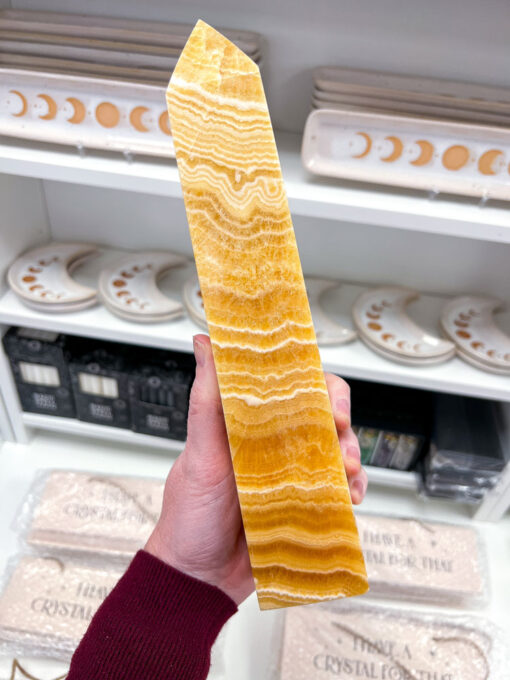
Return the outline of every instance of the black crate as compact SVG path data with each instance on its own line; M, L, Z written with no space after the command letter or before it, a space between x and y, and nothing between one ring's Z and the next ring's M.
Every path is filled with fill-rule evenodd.
M3 337L3 344L9 360L23 411L65 417L75 417L76 413L68 367L68 338L62 334L34 329L12 327Z
M76 416L83 421L129 429L131 428L131 419L128 388L130 364L127 346L116 343L102 342L86 339L73 338L70 344L70 358L69 369L76 407Z
M129 386L130 403L132 418L132 429L137 432L184 441L187 433L187 418L190 392L194 374L194 364L190 356L182 353L152 350L142 354L130 373Z

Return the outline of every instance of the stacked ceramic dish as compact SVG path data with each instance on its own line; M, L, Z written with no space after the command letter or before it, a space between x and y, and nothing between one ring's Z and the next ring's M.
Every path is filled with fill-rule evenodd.
M165 98L166 87L192 27L184 24L172 24L57 13L13 10L0 10L0 124L3 134L49 142L135 153L174 156ZM260 62L260 39L257 34L246 31L226 30L225 34L255 61Z
M314 85L312 105L314 109L336 109L391 114L402 114L453 120L488 125L510 126L510 90L489 86L429 78L333 67L321 67L314 70Z
M166 296L157 287L157 281L171 269L186 264L188 259L170 252L150 251L148 252L131 253L121 257L102 270L99 281L99 288L102 302L114 314L130 321L150 323L172 320L184 315L184 308L181 303Z
M388 286L367 291L358 297L352 309L354 322L361 338L373 351L390 360L409 365L422 366L437 364L449 359L455 355L455 344L435 336L419 326L406 314L405 306L419 297L416 292L408 289Z
M510 90L443 81L322 67L315 72L314 111L310 114L305 127L302 152L304 166L312 173L360 181L503 200L510 200Z
M94 305L97 300L97 290L80 284L71 278L70 273L92 254L98 250L92 245L79 243L53 243L49 245L29 251L16 260L11 266L8 272L8 281L11 288L25 305L42 312L74 312Z
M344 344L352 341L357 337L357 333L353 329L342 326L335 320L330 318L321 305L321 297L328 291L339 287L341 283L337 281L306 276L305 281L317 341L320 346ZM184 284L182 292L183 300L190 317L199 327L207 331L208 329L203 300L198 279L196 274Z
M70 74L124 79L133 82L166 84L193 27L187 24L130 20L109 17L6 9L0 11L0 60L3 66ZM222 32L256 62L260 61L260 36L252 32L226 29Z
M504 375L510 376L510 336L505 334L496 324L494 317L494 313L502 309L502 302L494 298L479 296L466 296L453 299L443 308L440 320L441 327L446 336L455 343L458 355L467 362L482 370Z

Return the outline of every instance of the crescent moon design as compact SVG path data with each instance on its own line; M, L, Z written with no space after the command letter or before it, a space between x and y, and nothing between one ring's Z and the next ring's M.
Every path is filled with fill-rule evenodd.
M182 266L187 263L187 259L181 256L170 252L152 251L142 251L122 256L108 266L101 272L99 280L99 289L101 297L106 307L116 315L132 321L150 323L161 321L167 321L181 316L184 312L184 306L178 301L170 298L163 294L157 285L157 281L172 268ZM122 277L128 274L129 283Z
M452 357L455 352L455 345L451 342L435 336L415 323L406 312L406 306L419 296L414 290L393 286L389 286L366 291L355 301L352 311L355 324L362 340L373 350L388 359L409 364L420 365L439 363ZM377 322L367 322L367 317L374 309L378 309L380 318ZM383 299L387 305L382 304Z
M149 132L149 128L144 125L141 119L142 115L148 111L149 111L149 108L144 106L137 106L130 112L129 119L131 124L137 131L142 132Z
M39 118L43 120L52 120L56 117L58 110L57 104L54 99L50 96L46 94L39 94L36 96L46 102L48 108L48 112L44 115L40 115Z
M491 149L482 154L478 162L478 169L482 174L487 175L494 175L498 172L494 168L494 163L498 157L503 156L503 151L496 149Z
M399 137L393 136L387 136L385 139L389 141L393 144L393 151L389 155L385 157L381 157L382 162L393 162L399 158L402 154L404 146L402 142Z
M28 108L28 103L26 97L18 90L13 90L15 89L8 91L18 96L21 100L22 106L21 110L17 113L16 113L11 114L15 117L20 117L24 116L27 112Z
M420 155L414 160L409 163L415 166L423 166L427 164L431 161L434 152L434 148L433 144L426 140L417 140L416 143L420 148Z
M95 304L97 297L97 290L78 283L71 278L70 273L82 260L97 251L95 247L88 244L78 243L53 243L47 246L29 251L16 260L11 266L8 272L8 279L11 289L28 305L40 310L43 308L58 312L75 311L78 306L82 308ZM37 269L36 273L28 274L26 272Z
M366 145L365 150L360 153L356 155L352 156L357 159L366 157L370 152L372 147L372 140L370 136L366 133L362 132L355 133L365 139Z
M478 297L464 296L452 300L446 304L441 313L441 326L446 335L456 343L460 357L484 370L501 374L502 372L510 377L510 363L506 357L510 352L510 336L505 333L497 326L494 315L502 306L498 299L482 296ZM465 317L470 317L469 332L460 329L456 326L455 321Z
M356 331L345 327L339 324L329 317L321 304L321 299L327 291L338 288L339 282L320 278L310 277L305 277L305 284L310 305L312 317L317 339L318 345L330 345L343 344L353 341L357 335ZM203 306L202 300L197 297L197 302Z
M448 170L455 171L459 170L466 165L469 159L469 149L463 145L452 145L443 153L442 160L444 167Z
M73 115L66 121L73 124L80 124L85 119L86 113L86 108L82 101L74 97L70 97L65 100L70 103L73 108Z
M166 135L171 136L170 123L168 113L165 109L160 115L158 121L159 127L162 132Z

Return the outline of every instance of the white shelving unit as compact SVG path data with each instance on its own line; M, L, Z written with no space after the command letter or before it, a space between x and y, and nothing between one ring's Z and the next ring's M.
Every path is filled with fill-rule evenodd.
M510 254L510 221L503 206L479 206L473 202L439 198L432 201L422 195L403 194L366 187L348 187L331 181L311 179L301 168L298 136L290 134L279 135L280 151L305 272L336 278L345 269L347 279L356 276L366 284L346 283L323 299L329 313L342 324L351 325L350 309L355 299L368 286L385 279L385 267L390 266L392 278L388 281L419 287L432 278L432 290L409 308L414 319L435 334L441 308L449 296L465 291L469 282L480 278L488 293L504 295L510 284L510 275L504 253ZM17 254L34 244L52 240L104 240L100 256L87 262L74 274L83 284L94 285L103 264L118 254L118 248L164 247L191 255L175 161L136 159L132 162L120 155L89 153L82 157L73 150L5 140L0 145L0 182L16 239L0 262L3 271ZM348 345L320 348L325 369L352 378L510 402L510 380L475 369L457 358L434 367L416 368L384 360L358 340ZM28 308L4 285L0 290L0 326L17 325L187 352L192 350L192 336L201 330L187 317L171 323L143 325L120 320L101 305L79 312L67 314L45 314ZM144 448L169 450L173 445L166 440L75 421L21 413L9 370L0 349L0 373L10 426L6 437L27 443L35 431L63 432L89 438L136 444ZM417 475L373 468L369 470L372 484L393 489L417 489ZM173 270L161 285L166 294L179 298L182 284L194 269L191 263L188 269ZM497 504L493 492L479 511L485 520L502 513L498 490ZM480 274L472 267L479 259L493 263ZM510 331L510 312L499 317L503 327ZM449 263L443 263L437 247L444 248ZM391 242L402 255L395 260ZM412 267L405 267L406 258L415 258ZM370 253L370 243L384 254ZM316 247L323 240L327 247L322 251ZM510 492L506 487L500 492L505 498ZM340 260L331 256L337 250L341 255ZM169 228L166 214L172 217Z
M423 297L409 308L412 318L436 334L440 308L453 295L484 292L510 302L510 204L337 181L313 177L303 169L300 156L301 132L310 104L312 67L325 64L398 72L405 63L408 73L508 86L508 11L504 4L490 12L477 0L468 0L463 4L462 30L458 30L458 6L438 0L430 0L425 11L420 0L408 0L404 11L399 0L371 4L369 22L365 3L321 0L313 6L288 0L262 0L256 5L230 0L219 0L202 6L201 17L213 25L258 30L265 37L263 74L291 209L305 274L343 280L343 286L323 298L328 313L344 325L352 324L350 310L355 297L368 286L397 283L421 291ZM103 254L87 263L74 274L83 283L93 286L103 263L120 249L166 249L192 256L176 164L170 160L105 153L23 141L0 136L0 335L12 324L152 347L191 352L193 335L200 330L186 317L172 323L142 325L120 320L101 306L70 314L43 314L25 307L6 286L5 273L10 263L24 250L53 240L98 242ZM22 412L3 348L0 343L0 574L8 557L19 551L18 535L11 525L37 469L66 468L164 478L184 443L74 420ZM499 484L477 509L457 503L423 499L419 494L417 474L369 467L370 488L362 509L376 513L466 523L479 527L487 547L492 603L474 616L485 616L506 630L510 641L508 570L510 559L510 469L508 465ZM412 368L380 358L358 340L349 345L320 349L325 369L352 378L498 400L510 406L510 379L476 370L458 358L434 367ZM225 680L267 680L270 661L268 656L278 614L267 612L261 616L252 597L227 631ZM0 7L92 13L153 20L193 22L197 17L197 4L181 0L120 3L116 0L94 0L85 7L79 0L0 0ZM167 295L177 296L190 270L175 270L160 283ZM510 333L509 310L498 318L502 327ZM436 37L431 51L430 34Z
M442 195L431 198L427 193L376 188L372 185L343 184L322 178L318 179L308 174L302 166L300 152L301 134L278 133L277 142L291 211L294 215L348 222L377 225L385 227L510 244L510 226L507 206L500 202L482 203L476 200ZM86 151L79 155L75 149L19 141L0 136L0 172L42 179L78 183L83 185L142 193L169 198L180 198L182 195L176 165L162 160Z

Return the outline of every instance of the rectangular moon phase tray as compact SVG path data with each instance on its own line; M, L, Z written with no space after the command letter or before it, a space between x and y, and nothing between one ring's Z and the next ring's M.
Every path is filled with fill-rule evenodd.
M365 593L369 587L335 426L321 364L269 114L258 66L231 42L200 20L191 34L170 81L167 98L182 188L212 345L251 563L261 609L298 605Z

